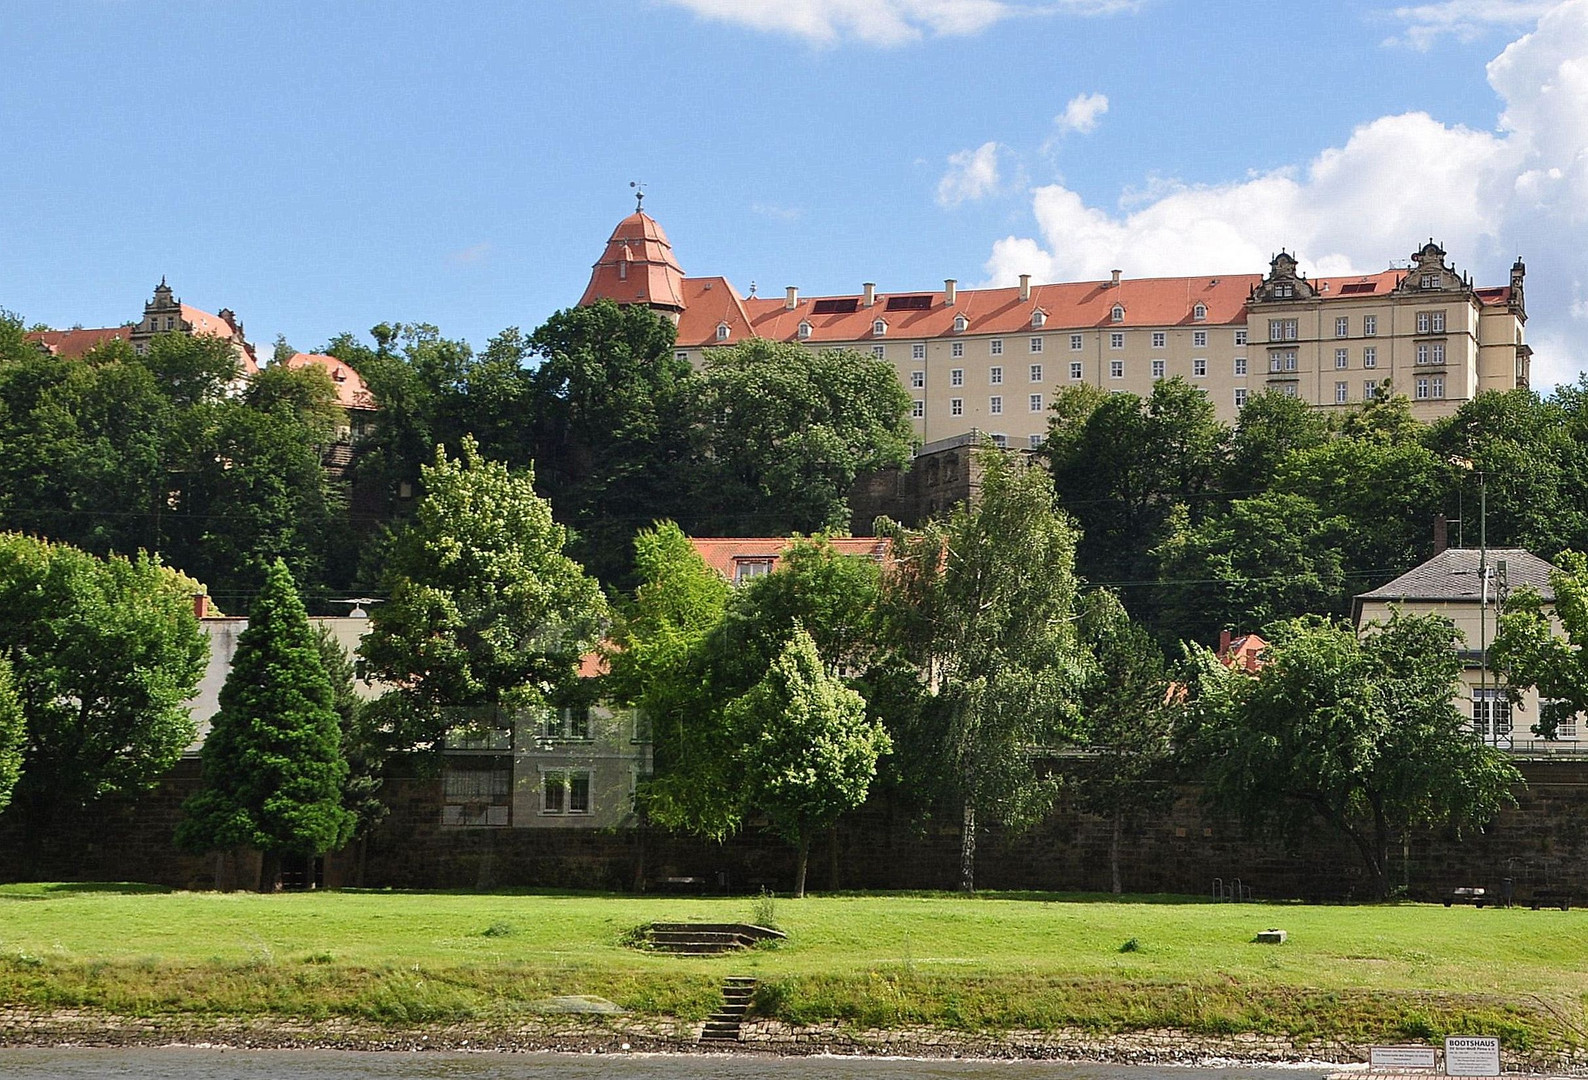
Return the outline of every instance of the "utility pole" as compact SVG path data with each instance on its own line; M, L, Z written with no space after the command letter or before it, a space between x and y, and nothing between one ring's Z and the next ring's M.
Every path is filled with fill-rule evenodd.
M1499 746L1499 733L1497 727L1498 718L1494 700L1490 698L1488 690L1488 666L1486 628L1486 615L1489 592L1489 581L1487 563L1486 528L1486 482L1484 472L1478 471L1480 494L1480 663L1480 699L1483 703L1487 732L1492 734L1493 744Z

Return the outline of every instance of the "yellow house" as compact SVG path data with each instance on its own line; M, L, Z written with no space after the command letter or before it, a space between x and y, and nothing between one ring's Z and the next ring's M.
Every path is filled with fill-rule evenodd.
M1588 739L1581 740L1575 719L1561 723L1556 740L1542 740L1530 730L1538 717L1539 696L1535 690L1523 691L1520 702L1512 705L1505 688L1487 664L1487 651L1495 636L1498 618L1508 592L1526 586L1539 591L1555 633L1564 633L1553 613L1554 592L1549 580L1553 565L1520 548L1498 548L1485 551L1452 547L1378 588L1354 598L1354 621L1359 629L1388 621L1396 611L1411 615L1440 614L1451 620L1466 641L1462 650L1462 694L1474 733L1488 743L1526 756L1576 754L1588 748Z

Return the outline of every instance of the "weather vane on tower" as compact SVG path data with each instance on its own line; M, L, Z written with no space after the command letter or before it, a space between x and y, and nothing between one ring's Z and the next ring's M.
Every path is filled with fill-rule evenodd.
M645 196L645 183L636 181L631 181L629 186L634 190L637 202L636 212L643 212L643 200Z

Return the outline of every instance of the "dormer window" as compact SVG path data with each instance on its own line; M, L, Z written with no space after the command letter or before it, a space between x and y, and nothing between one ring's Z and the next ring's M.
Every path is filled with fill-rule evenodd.
M1193 309L1193 319L1196 321L1205 321L1208 313L1206 305L1198 302Z
M806 340L811 336L812 330L812 325L807 321L802 321L798 324L797 331L797 335L800 340Z
M729 325L725 322L720 322L717 327L716 332L716 340L719 342L725 342L729 340L731 331Z
M1440 281L1438 273L1426 273L1421 276L1421 287L1425 289L1439 289Z
M962 333L968 329L968 319L964 314L960 314L955 317L954 324L954 328L955 332Z
M1125 310L1123 306L1117 304L1112 308L1111 315L1111 321L1115 323L1123 322L1125 315Z
M887 324L883 319L878 319L873 322L872 331L875 336L884 336L887 330Z
M1042 328L1046 320L1046 313L1040 310L1032 311L1031 320L1031 326L1034 328Z

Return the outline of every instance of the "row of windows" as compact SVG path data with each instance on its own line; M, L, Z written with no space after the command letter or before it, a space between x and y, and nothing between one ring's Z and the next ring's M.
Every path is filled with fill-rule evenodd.
M1167 377L1167 362L1162 359L1154 359L1150 362L1151 378L1161 379ZM1208 363L1206 358L1192 358L1192 377L1205 377L1208 373ZM911 389L924 389L926 385L926 372L922 370L913 370L909 377ZM999 366L988 367L988 382L992 385L1002 385L1004 381L1004 369ZM1081 381L1085 376L1082 362L1071 362L1069 366L1069 378L1074 381ZM1242 378L1248 374L1247 357L1234 359L1233 374ZM964 368L950 369L950 385L955 387L964 386ZM1124 360L1112 360L1110 364L1110 378L1124 378ZM1030 365L1028 375L1030 382L1044 382L1043 365Z
M1443 365L1446 361L1446 342L1421 342L1416 345L1415 357L1417 365ZM1270 372L1297 371L1297 350L1270 350ZM1336 370L1347 370L1350 366L1350 349L1341 347L1334 350L1334 366ZM1375 369L1377 365L1376 347L1370 346L1362 348L1361 365L1364 369Z
M1032 413L1042 413L1045 407L1044 394L1030 394L1028 398L1028 411ZM1004 399L1002 395L993 395L988 398L988 412L992 415L1002 415L1004 411ZM964 399L960 397L949 398L949 410L951 416L964 416ZM925 400L915 399L912 403L912 416L918 420L925 417Z
M1108 343L1110 349L1120 350L1126 347L1126 333L1122 331L1109 332ZM1192 346L1196 348L1208 348L1209 336L1206 330L1192 331ZM1045 337L1034 336L1028 339L1028 351L1034 355L1045 352ZM1000 356L1005 353L1005 340L1000 338L988 339L989 355ZM1167 331L1152 331L1151 336L1152 347L1158 349L1167 348ZM1084 351L1086 335L1078 333L1069 335L1070 351ZM926 357L926 342L911 343L911 359L923 361ZM1233 331L1233 344L1241 348L1247 344L1247 330L1241 329ZM965 356L964 341L951 342L951 355L956 358ZM886 359L888 346L879 343L871 346L873 356ZM680 359L688 359L688 352L679 352Z
M159 319L151 315L148 320L148 332L159 332ZM174 316L164 316L164 331L172 331L175 327L175 323Z

